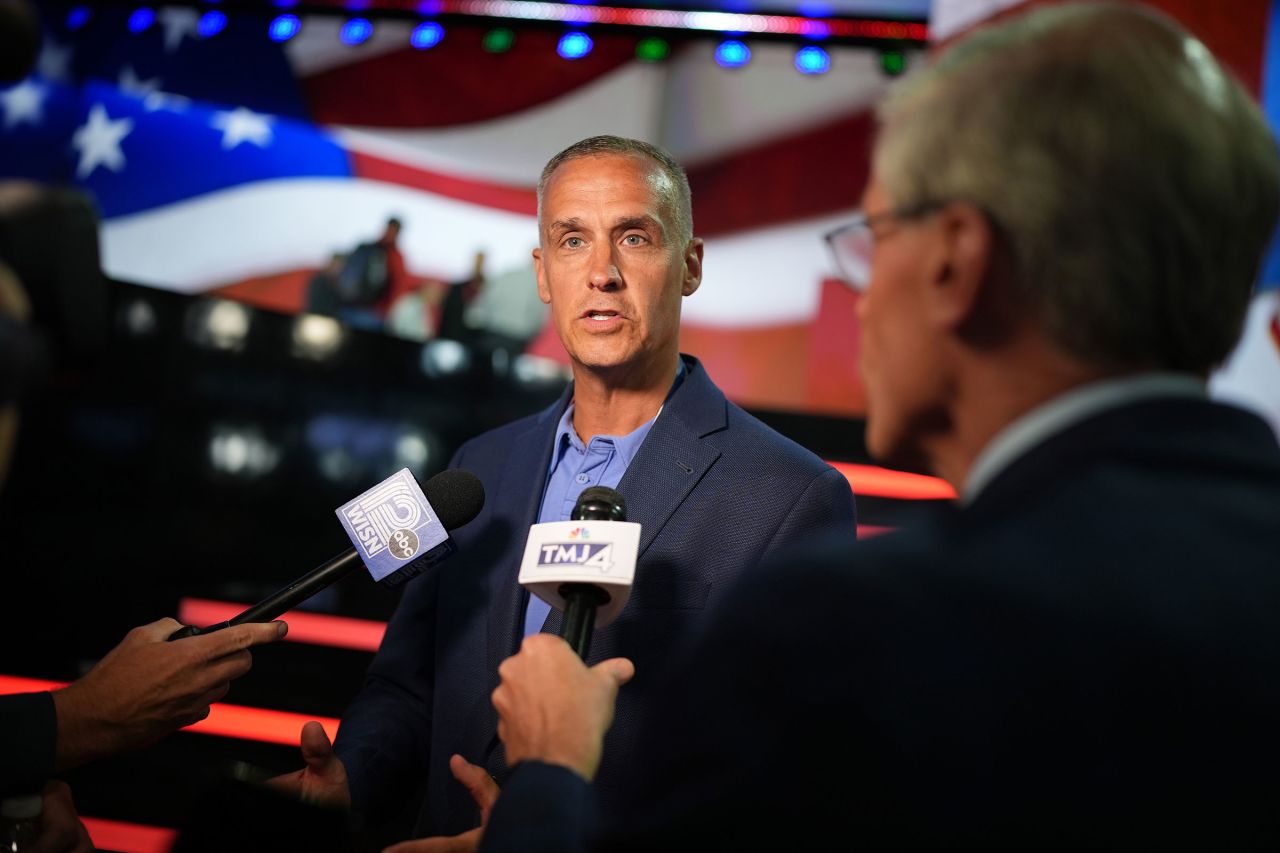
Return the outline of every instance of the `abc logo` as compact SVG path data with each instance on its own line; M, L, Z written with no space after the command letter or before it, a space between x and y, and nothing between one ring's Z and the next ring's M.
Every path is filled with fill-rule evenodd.
M392 532L389 543L389 549L392 555L402 560L408 559L415 555L419 547L419 539L413 530L401 528Z

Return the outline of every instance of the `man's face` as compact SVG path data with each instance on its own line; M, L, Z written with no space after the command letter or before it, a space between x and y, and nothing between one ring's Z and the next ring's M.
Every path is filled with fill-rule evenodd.
M935 223L929 219L882 219L873 226L875 239L869 287L857 303L861 327L859 365L867 400L866 446L873 457L882 462L911 468L927 466L927 455L922 443L937 425L945 398L946 373L939 340L928 325L927 285L936 268L940 248ZM869 217L894 209L896 203L873 176L863 199L863 212Z
M675 368L682 297L692 294L701 282L702 241L683 243L668 213L662 209L648 179L660 168L647 158L623 154L601 154L574 159L558 167L547 182L542 199L541 246L534 253L540 299L550 305L559 336L576 367L621 377L647 378Z

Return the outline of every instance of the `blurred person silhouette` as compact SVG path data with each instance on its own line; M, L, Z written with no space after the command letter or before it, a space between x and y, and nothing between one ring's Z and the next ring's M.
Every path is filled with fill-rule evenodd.
M533 263L525 263L484 278L476 295L465 308L463 320L478 348L485 350L504 350L512 355L520 353L544 329L550 310L538 297L536 271Z
M479 250L474 253L472 268L467 278L450 283L446 286L441 302L437 336L443 338L469 344L474 342L474 330L466 321L466 312L468 307L484 285L486 256L485 251Z
M403 228L402 219L393 215L387 221L379 238L359 244L347 254L338 276L339 316L343 322L356 328L381 332L384 320L391 306L404 294L413 289L414 283L408 272L398 241Z
M339 279L347 256L341 252L333 252L325 264L312 275L308 282L306 302L304 309L306 313L334 317L338 316L342 304L339 292Z
M416 288L401 295L390 308L386 320L386 331L393 336L422 343L436 336L437 316L445 290L450 286L446 283L430 279L424 279L418 282Z
M637 742L620 807L600 814L592 808L591 778L612 766L600 747L626 683L643 668L618 658L587 668L561 638L534 635L503 665L493 699L511 773L491 810L482 851L801 849L1276 849L1280 844L1280 449L1268 425L1254 414L1209 400L1204 379L1231 352L1280 208L1280 156L1259 107L1199 41L1165 15L1132 3L1042 5L973 32L895 87L884 104L861 216L828 237L847 279L859 290L860 365L868 396L867 447L878 461L936 472L961 495L951 512L894 535L793 550L744 577L668 674Z

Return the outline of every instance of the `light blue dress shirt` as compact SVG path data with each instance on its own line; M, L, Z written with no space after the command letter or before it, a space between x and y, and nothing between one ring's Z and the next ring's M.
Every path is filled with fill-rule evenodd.
M661 411L653 418L625 436L596 435L585 447L573 427L574 404L571 400L558 424L545 489L537 523L569 520L578 498L585 489L592 486L617 487ZM524 636L540 632L550 611L550 605L530 594L524 625ZM668 397L679 387L686 370L681 359L674 383Z

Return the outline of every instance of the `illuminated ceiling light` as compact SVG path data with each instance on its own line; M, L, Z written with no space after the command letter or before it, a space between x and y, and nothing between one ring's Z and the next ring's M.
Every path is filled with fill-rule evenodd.
M353 18L344 23L340 31L340 38L343 43L354 46L366 42L371 36L373 32L373 26L369 20L364 18Z
M563 58L572 60L582 58L591 52L593 45L592 39L583 32L570 32L565 34L560 38L557 49L558 54Z
M889 50L881 52L880 57L881 67L884 73L890 76L898 76L905 70L906 64L905 54L899 50Z
M646 62L658 62L669 57L671 50L669 43L658 37L647 37L638 43L636 49L636 56L638 60Z
M717 46L714 56L716 63L725 68L735 68L744 66L750 61L751 53L746 44L741 41L731 39L723 42Z
M345 335L341 324L332 317L308 314L303 314L298 316L293 325L291 350L294 355L301 358L322 361L332 357L340 349Z
M155 19L155 11L147 7L142 7L135 10L130 16L128 20L128 29L135 34L141 33L151 27Z
M411 34L410 43L416 49L423 50L431 48L440 42L444 36L444 28L437 22L424 22L416 27Z
M515 33L509 28L500 28L489 31L483 38L482 45L484 50L491 53L503 53L511 49L515 40Z
M200 17L197 27L198 34L203 38L208 38L214 36L223 30L227 23L227 17L225 13L215 10L207 12Z
M77 6L69 10L66 20L66 27L70 30L77 30L86 24L91 17L92 13L91 9L85 6Z
M826 51L819 46L809 45L799 49L795 56L794 63L797 70L804 74L811 75L818 75L825 74L830 69L831 63L830 57Z
M297 35L301 26L300 19L295 15L287 14L276 17L269 26L268 33L272 40L278 42L285 42Z

